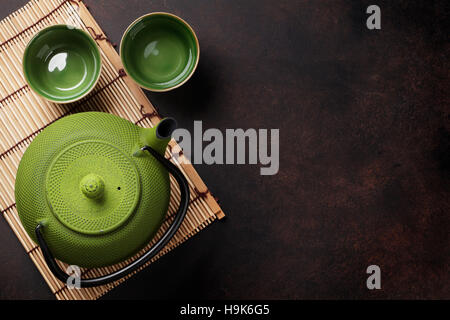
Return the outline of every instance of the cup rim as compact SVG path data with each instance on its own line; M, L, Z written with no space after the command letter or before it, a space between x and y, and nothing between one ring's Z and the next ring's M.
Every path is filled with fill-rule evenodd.
M39 31L31 38L27 44L23 54L22 63L22 70L25 79L31 90L39 96L48 101L59 104L66 104L75 102L80 100L88 95L96 86L99 81L101 74L103 63L101 54L99 46L89 33L81 28L80 27L67 24L56 24L47 27ZM99 71L96 77L96 79L88 90L80 96L77 97L70 100L56 100L42 95L34 86L31 82L25 70L25 57L28 51L31 44L40 36L45 32L51 29L58 28L61 27L65 27L69 30L76 30L84 34L91 43L94 44L95 51L98 53L99 59ZM72 29L68 28L72 26Z
M153 92L165 92L170 91L179 87L186 83L192 76L195 72L197 68L199 62L200 56L200 47L198 39L196 34L192 27L182 18L174 14L166 12L157 11L142 15L133 21L127 28L123 34L121 40L119 53L123 67L126 72L133 80L140 87ZM127 69L123 57L123 45L125 37L127 36L132 27L133 27L141 20L148 17L154 15L158 15L169 16L179 21L187 27L195 39L195 43L197 50L196 60L194 66L192 70L186 78L181 82L173 86L167 88L161 89L150 88L138 82Z

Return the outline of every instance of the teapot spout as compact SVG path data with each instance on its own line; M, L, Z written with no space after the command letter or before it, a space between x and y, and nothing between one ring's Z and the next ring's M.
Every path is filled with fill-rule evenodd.
M175 119L169 117L161 120L155 127L151 128L147 128L142 130L140 138L140 142L142 146L146 145L151 147L159 153L164 156L167 145L171 138L173 132L177 127L177 123Z

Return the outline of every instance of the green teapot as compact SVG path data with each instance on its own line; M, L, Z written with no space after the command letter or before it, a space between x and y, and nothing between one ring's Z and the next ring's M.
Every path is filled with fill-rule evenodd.
M163 156L171 136L177 125L174 119L166 118L153 128L143 128L112 114L97 112L84 112L61 118L43 130L28 147L22 158L18 168L15 186L15 195L18 214L27 233L41 247L46 263L58 279L64 282L70 277L57 265L55 258L72 265L89 268L107 266L124 260L134 255L146 246L158 231L166 216L170 198L170 173L179 184L181 193L179 208L171 225L154 246L127 266L111 274L97 278L81 279L81 286L87 287L101 285L117 280L134 271L151 259L169 242L180 226L186 214L189 203L189 189L187 181L181 171Z

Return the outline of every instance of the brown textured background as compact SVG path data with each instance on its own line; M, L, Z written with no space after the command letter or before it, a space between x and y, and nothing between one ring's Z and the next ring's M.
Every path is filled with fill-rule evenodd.
M184 17L196 30L201 46L201 57L198 71L185 86L169 93L148 93L149 98L164 114L176 117L181 126L192 129L194 120L203 120L203 128L280 128L280 172L274 176L260 176L258 166L214 166L196 165L197 169L214 194L220 198L222 207L229 217L223 222L216 223L107 295L103 299L130 298L248 298L252 299L355 298L450 298L450 204L449 37L449 1L311 1L221 0L213 1L173 0L159 1L85 0L95 18L111 39L118 43L126 27L138 16L153 11L168 11ZM53 298L45 283L3 219L0 223L0 299ZM382 290L370 291L365 287L366 267L377 263L382 269ZM382 11L382 30L370 31L365 27L367 5L378 4ZM26 0L2 1L0 10L1 19L24 4Z

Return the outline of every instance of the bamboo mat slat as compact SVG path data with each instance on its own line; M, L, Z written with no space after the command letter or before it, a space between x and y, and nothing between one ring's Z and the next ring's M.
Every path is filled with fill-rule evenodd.
M111 284L93 288L70 289L51 274L44 261L40 248L32 241L23 228L17 213L14 195L14 185L16 172L21 158L29 144L43 129L64 116L78 112L89 111L100 111L112 113L129 120L140 126L151 127L161 119L157 111L140 88L125 73L119 56L110 42L81 0L32 0L20 9L14 12L0 22L0 163L0 211L45 280L58 300L90 300L97 299L197 233L217 219L223 218L224 214L217 202L194 168L183 155L180 148L174 140L170 141L166 156L179 167L188 179L191 194L190 205L185 220L177 233L164 249L148 263L132 274ZM21 65L23 52L28 42L35 33L44 28L56 24L70 24L89 32L96 41L100 49L103 63L100 80L92 93L80 101L66 105L59 105L43 100L30 89L24 78ZM126 265L138 257L158 239L169 226L174 216L180 197L180 190L171 176L171 198L167 215L161 228L154 239L137 255L122 263L107 267L81 270L83 277L95 277L110 273ZM58 262L62 268L68 267L64 262Z

